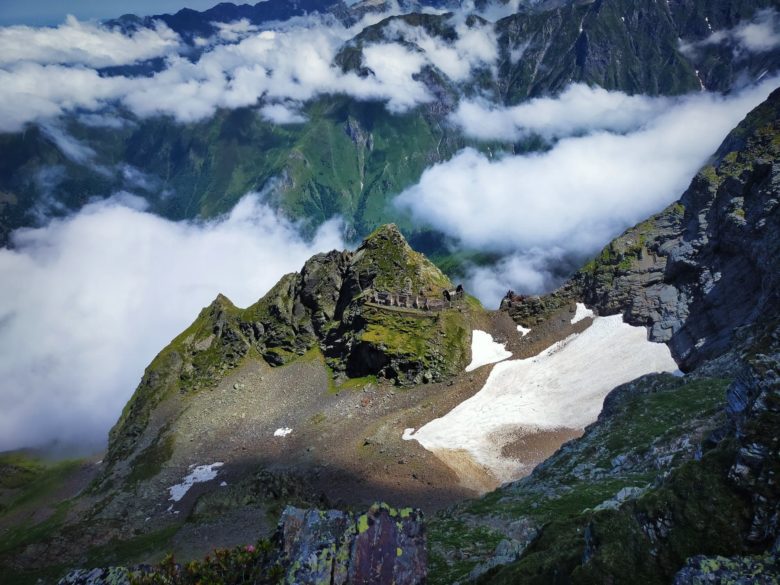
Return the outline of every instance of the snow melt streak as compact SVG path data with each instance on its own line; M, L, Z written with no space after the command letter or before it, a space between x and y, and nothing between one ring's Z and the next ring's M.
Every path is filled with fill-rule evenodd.
M182 483L169 487L170 499L175 502L179 502L195 483L200 483L212 480L217 477L218 471L216 468L223 466L223 462L216 462L211 464L198 466L194 468L192 472L183 479Z
M553 345L533 358L507 361L496 365L482 390L456 407L447 414L424 425L412 437L433 452L463 450L501 482L512 481L522 473L524 464L501 454L502 447L514 437L539 431L561 429L582 429L597 418L606 395L615 387L647 373L676 370L677 366L666 346L647 341L645 328L625 324L620 316L597 317L589 328Z
M495 342L490 334L479 330L474 330L472 336L472 362L466 367L465 371L470 372L484 365L495 363L509 358L513 354L505 349L505 345Z

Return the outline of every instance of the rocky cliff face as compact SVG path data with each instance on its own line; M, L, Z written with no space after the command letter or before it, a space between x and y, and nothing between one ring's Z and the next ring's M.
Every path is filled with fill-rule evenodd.
M700 171L679 201L661 214L629 231L606 249L598 260L578 275L585 300L607 313L623 310L628 322L649 326L651 339L668 343L683 369L692 369L704 362L734 349L736 343L745 347L750 337L740 336L739 330L777 314L780 267L780 220L778 195L780 168L778 164L780 124L780 91L776 91L729 135L709 165Z
M780 166L777 161L780 150L780 91L775 91L766 102L753 111L726 139L709 165L701 170L677 203L626 232L603 249L600 254L557 291L547 297L526 299L507 297L502 306L519 322L545 317L553 309L578 297L604 315L622 312L627 322L647 326L651 340L669 343L675 358L684 370L694 369L705 361L748 346L752 338L748 327L777 314L780 265L780 221L778 193Z
M502 63L499 87L507 102L515 103L527 97L561 89L574 80L632 93L677 94L702 88L724 90L731 86L737 75L748 70L754 79L770 63L761 56L752 62L737 63L723 46L711 45L695 53L683 51L681 39L691 42L703 40L714 30L730 29L761 7L771 6L769 2L704 2L693 0L672 3L598 0L594 2L541 3L539 8L519 12L498 22L502 47L508 58ZM521 58L510 58L519 53Z

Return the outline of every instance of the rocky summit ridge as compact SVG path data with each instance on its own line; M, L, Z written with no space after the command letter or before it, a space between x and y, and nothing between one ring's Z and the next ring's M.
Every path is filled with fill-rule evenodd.
M214 386L250 355L276 367L287 364L312 350L321 352L334 377L340 380L370 376L393 380L400 385L411 385L443 380L461 371L469 356L470 327L468 313L482 310L477 301L462 294L442 272L423 255L412 250L396 226L390 223L372 232L355 251L334 251L313 256L298 273L286 274L261 300L246 309L239 309L221 293L209 306L203 309L197 319L152 361L134 394L110 434L107 462L113 463L129 455L148 422L151 411L170 394L188 395Z

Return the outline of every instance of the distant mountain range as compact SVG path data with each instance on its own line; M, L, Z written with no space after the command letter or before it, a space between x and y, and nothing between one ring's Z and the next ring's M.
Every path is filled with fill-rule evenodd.
M778 49L754 53L736 51L731 44L702 42L713 32L732 29L774 3L762 0L657 2L653 0L522 3L518 12L500 19L495 25L500 55L494 70L479 69L466 81L454 81L436 67L424 67L418 78L437 100L400 114L389 113L382 103L336 95L322 95L303 104L304 123L280 125L258 118L253 108L222 109L209 119L184 125L162 115L140 119L120 108L109 113L125 123L97 128L76 114L66 115L56 124L96 154L88 161L74 160L53 140L45 125L30 124L24 132L0 134L0 241L5 242L13 228L35 224L41 216L57 215L80 208L85 202L127 189L147 199L153 212L173 219L213 217L226 211L247 191L264 191L275 206L312 229L337 213L346 219L348 235L357 240L382 224L393 220L408 237L443 266L457 266L461 262L448 251L445 237L413 222L389 203L398 193L417 182L426 167L447 160L467 144L491 153L546 148L545 141L531 140L515 144L474 142L447 120L463 97L483 95L500 105L511 106L537 96L555 94L576 81L633 94L676 95L702 90L726 91L738 84L776 72L780 58ZM189 41L214 34L213 22L230 22L240 18L259 25L308 13L332 14L343 22L354 22L364 13L386 9L387 3L363 2L349 5L322 0L295 2L270 0L253 5L220 4L204 12L185 9L175 14L143 18L128 15L107 23L130 29L149 25L156 19L163 21ZM392 16L366 28L343 45L335 60L342 70L368 75L362 68L364 48L384 38L388 30L400 23L446 44L455 34L448 14L417 14L422 6L455 10L457 3L401 3L402 15ZM104 70L103 75L146 75L162 66L162 59L145 65ZM413 51L418 50L412 32L402 42ZM480 26L481 18L475 14L468 19L469 26ZM696 51L682 46L680 38L695 46Z

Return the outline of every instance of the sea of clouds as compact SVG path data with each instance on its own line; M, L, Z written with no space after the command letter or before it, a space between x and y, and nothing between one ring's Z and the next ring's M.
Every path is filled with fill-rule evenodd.
M15 231L10 246L0 250L0 450L52 442L100 446L151 359L221 291L241 307L255 302L284 274L299 268L314 253L346 247L338 217L323 225L313 238L303 238L300 228L269 207L261 194L247 194L228 215L208 221L173 222L153 215L137 195L161 188L154 179L125 164L120 166L128 189L63 218L44 220L40 227ZM568 270L626 228L674 201L731 128L778 85L778 79L766 80L725 96L703 93L675 98L650 98L573 84L561 94L506 108L478 95L462 100L448 121L476 144L542 137L550 148L532 154L491 156L471 147L426 171L418 184L397 196L395 204L420 224L434 227L462 247L500 255L497 264L470 268L469 287L492 307L508 288L539 293L557 284ZM34 122L70 160L94 167L95 151L68 135L56 119L65 113L77 113L82 123L111 128L124 122L105 114L117 105L140 117L168 115L183 123L209 118L218 108L256 107L262 117L277 124L303 123L302 104L320 95L340 92L356 99L383 101L390 112L403 112L435 99L417 74L433 65L455 84L467 82L477 70L492 72L500 55L492 23L468 25L460 12L451 18L457 37L446 41L400 22L387 27L383 38L363 50L363 64L370 74L345 73L333 60L341 48L360 31L388 15L374 13L350 28L324 17L300 18L260 29L244 21L217 25L215 35L189 46L164 24L127 33L71 18L53 28L0 27L0 132L18 132ZM730 31L721 31L684 49L693 52L703 43L730 43L744 51L766 51L780 44L776 12L768 11ZM154 73L133 75L104 69L135 65L152 59L163 61ZM39 179L50 184L56 206L57 167ZM506 14L507 6L485 9L495 19Z
M101 445L148 363L220 292L242 307L252 304L286 273L298 270L311 255L326 250L345 248L337 220L324 224L310 241L302 239L297 226L278 216L256 193L245 196L227 216L207 222L173 222L146 212L144 200L123 193L107 200L89 205L69 218L54 220L43 228L16 231L12 248L0 249L0 390L3 407L0 411L0 450L52 441Z
M678 199L696 172L718 147L725 136L753 108L760 104L780 83L777 77L726 96L704 92L679 98L633 96L575 84L556 98L540 98L509 109L464 101L452 117L466 133L480 139L518 139L529 133L557 139L549 150L527 154L491 157L468 147L453 158L426 170L418 184L398 196L395 204L409 211L416 220L431 225L469 248L497 253L504 257L494 266L472 268L469 278L470 288L487 304L495 307L507 289L541 293L561 282L560 264L572 268L598 252L610 239Z

